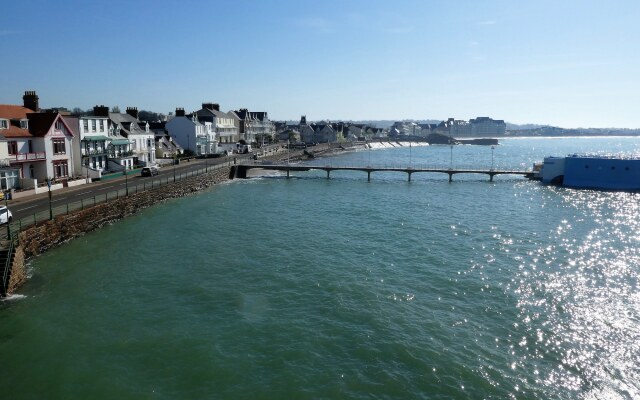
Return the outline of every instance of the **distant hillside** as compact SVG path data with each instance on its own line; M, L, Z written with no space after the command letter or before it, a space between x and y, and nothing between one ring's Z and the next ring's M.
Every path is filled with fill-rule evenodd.
M548 125L534 124L515 124L507 122L505 122L507 131L508 130L517 130L530 129L534 129L541 128L546 126Z

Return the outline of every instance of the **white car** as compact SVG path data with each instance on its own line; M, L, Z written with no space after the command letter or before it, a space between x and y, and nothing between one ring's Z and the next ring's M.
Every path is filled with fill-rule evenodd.
M5 206L0 206L0 224L4 224L8 222L11 222L13 218L12 215L11 211Z

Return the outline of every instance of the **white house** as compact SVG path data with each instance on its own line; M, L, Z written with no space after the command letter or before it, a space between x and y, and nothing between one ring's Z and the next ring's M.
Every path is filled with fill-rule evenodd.
M95 170L99 170L103 172L108 169L108 146L111 141L109 137L110 123L108 117L88 116L78 117L78 126L80 138L80 166Z
M219 104L213 103L203 103L202 108L194 113L200 123L210 122L213 130L219 143L235 143L240 139L239 134L239 119L235 114L222 112L219 109Z
M85 137L86 147L85 155L88 159L88 162L83 163L84 168L99 168L97 157L94 164L93 159L94 154L90 154L93 148L99 147L99 143L92 144L91 142L101 142L102 136L108 136L105 141L106 151L106 165L100 171L116 171L133 168L134 162L133 152L131 150L131 141L127 138L121 135L119 126L111 120L110 116L109 107L102 105L93 107L93 116L86 117L87 123L83 120L80 124L80 134ZM100 120L107 121L101 124ZM94 152L99 151L95 149Z
M186 116L183 108L177 108L175 117L165 123L165 128L173 140L184 149L193 151L196 155L214 154L217 149L217 142L216 133L213 129L213 123L205 121L204 123L199 122L196 114Z
M155 135L149 128L149 123L138 121L138 109L135 107L127 107L126 113L109 112L109 118L114 125L114 132L124 137L129 141L133 159L133 164L140 165L151 165L156 163L155 144ZM115 145L112 139L112 145ZM122 145L126 144L122 141Z

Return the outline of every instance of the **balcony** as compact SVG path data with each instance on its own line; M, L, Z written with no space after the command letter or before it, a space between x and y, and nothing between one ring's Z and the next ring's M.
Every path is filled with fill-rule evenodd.
M106 154L108 150L104 149L81 149L82 156L101 155Z
M10 162L26 162L46 160L46 152L36 152L34 153L25 153L9 154L8 158Z
M116 159L125 158L133 156L134 152L132 151L122 151L118 152L109 152L109 158Z

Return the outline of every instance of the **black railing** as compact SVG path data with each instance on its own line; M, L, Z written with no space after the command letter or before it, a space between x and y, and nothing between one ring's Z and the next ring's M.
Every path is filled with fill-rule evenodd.
M8 240L8 248L2 252L4 252L6 257L2 279L0 290L0 297L6 296L9 288L9 281L11 276L11 272L13 265L13 261L15 249L17 244L18 236L16 233L10 233Z
M192 171L182 172L176 170L172 173L173 166L168 166L162 169L169 172L164 176L158 176L145 178L143 183L132 184L130 180L124 187L103 194L87 197L76 201L53 207L19 219L14 218L13 222L10 223L10 231L15 234L31 226L40 224L55 218L60 215L67 215L72 212L85 209L95 205L105 203L140 192L157 189L171 183L202 175L213 170L229 166L234 163L233 158L229 157L224 163L219 164L203 165L202 167ZM6 237L6 233L0 232L0 239ZM245 158L238 155L237 160L238 162Z

